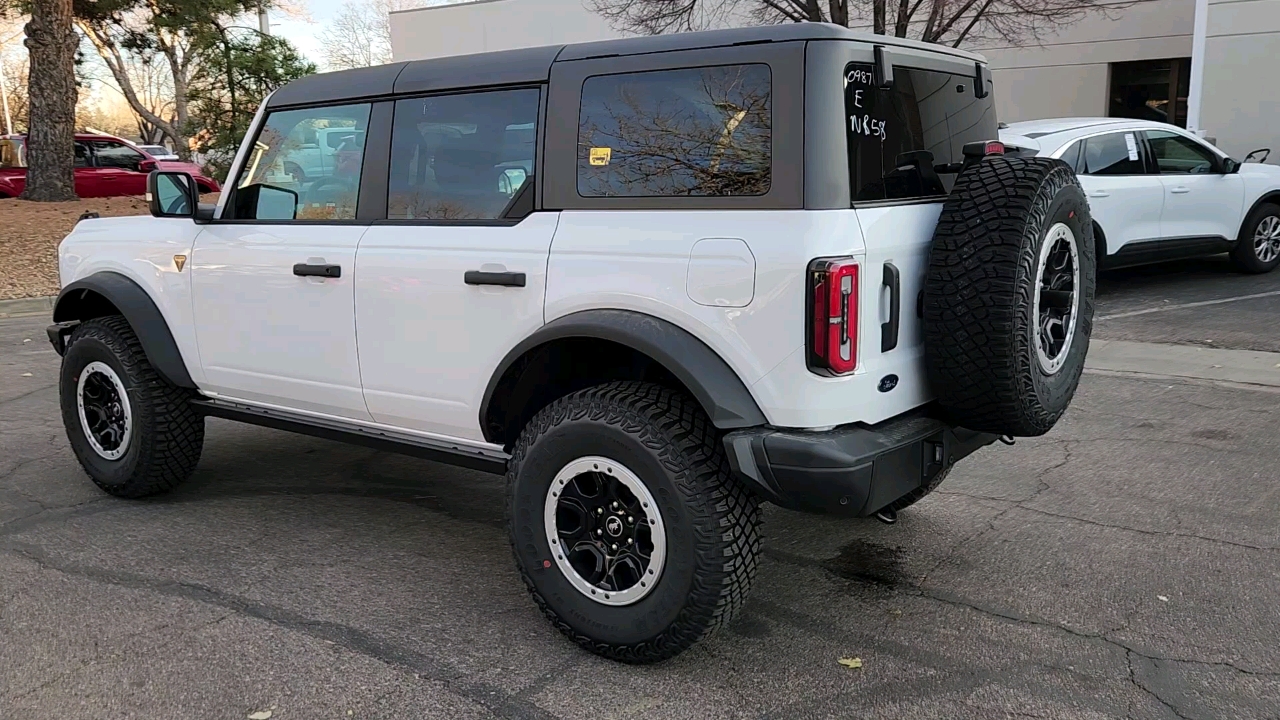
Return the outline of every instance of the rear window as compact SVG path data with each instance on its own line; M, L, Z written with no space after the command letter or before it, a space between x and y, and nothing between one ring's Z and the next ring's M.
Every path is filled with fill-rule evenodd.
M1136 133L1132 132L1114 133L1088 138L1085 142L1083 157L1084 173L1092 175L1139 175L1145 173L1144 148L1141 140Z
M771 181L772 138L771 71L766 64L749 64L588 77L583 86L578 138L577 190L582 197L730 196L767 194Z
M945 196L950 190L963 161L962 148L967 143L998 139L998 130L993 96L975 97L973 76L894 66L894 86L886 91L875 87L872 64L854 63L847 66L844 78L847 144L852 197L853 202L920 199Z

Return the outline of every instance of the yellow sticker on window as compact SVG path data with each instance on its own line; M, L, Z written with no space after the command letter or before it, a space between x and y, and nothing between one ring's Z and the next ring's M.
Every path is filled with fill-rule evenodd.
M608 147L594 147L589 149L589 163L593 166L605 166L610 163L612 150Z

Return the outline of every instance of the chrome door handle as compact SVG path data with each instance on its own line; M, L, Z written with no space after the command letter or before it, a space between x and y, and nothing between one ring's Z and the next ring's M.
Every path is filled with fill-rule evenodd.
M1089 197L1104 198L1110 197L1110 193L1103 191L1097 191L1089 193Z
M1190 192L1189 188L1181 186L1177 187L1171 188L1170 192L1173 194L1186 194Z

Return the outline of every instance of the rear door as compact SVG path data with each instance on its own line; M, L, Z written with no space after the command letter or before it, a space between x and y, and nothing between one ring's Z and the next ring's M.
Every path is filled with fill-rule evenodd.
M478 417L485 387L506 353L542 325L547 259L559 214L530 213L540 95L535 87L396 100L392 128L387 220L375 223L361 241L356 261L356 322L365 401L374 421L417 431L484 442ZM528 200L524 212L514 210Z
M1165 204L1164 191L1159 178L1147 172L1146 148L1139 130L1128 130L1089 137L1083 140L1077 170L1086 193L1093 217L1101 228L1106 239L1108 255L1125 254L1141 260L1159 250L1161 214Z
M977 98L971 62L963 68L921 55L894 50L894 87L886 91L875 87L873 63L850 63L845 70L845 110L851 193L867 251L861 271L859 367L878 382L892 383L867 396L886 406L878 409L877 416L899 413L924 401L928 392L924 385L921 302L929 248L942 205L961 167L963 144L997 139L998 132L992 94Z

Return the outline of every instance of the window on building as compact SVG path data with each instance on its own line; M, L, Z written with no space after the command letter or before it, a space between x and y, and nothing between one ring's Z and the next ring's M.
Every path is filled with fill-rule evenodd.
M1145 174L1144 146L1141 139L1136 132L1122 132L1102 135L1089 138L1085 142L1082 162L1084 174L1092 175L1138 175Z
M755 196L766 194L770 189L772 152L771 74L768 65L750 64L589 77L583 85L578 141L577 186L582 197Z
M1115 63L1111 64L1111 72L1109 116L1148 120L1168 123L1181 127L1186 127L1187 98L1190 82L1190 58Z
M388 219L489 220L501 217L526 181L531 181L534 171L539 92L534 88L399 100L395 104L388 204Z
M962 147L967 143L997 139L998 133L992 94L980 99L975 96L973 76L896 67L894 88L885 91L874 86L874 70L871 64L850 64L845 71L845 106L852 201L897 200L945 196L950 190L963 161Z
M1176 133L1156 130L1158 131L1146 131L1146 136L1151 148L1152 153L1161 174L1200 174L1213 173L1217 165L1217 158L1212 152L1197 142Z
M369 103L276 112L268 116L234 184L233 198L224 217L240 219L279 220L351 220L355 218L364 152L364 143L370 108ZM318 143L318 135L325 135L325 144Z
M97 166L136 170L141 162L146 159L142 153L119 142L100 140L88 141L93 150Z

